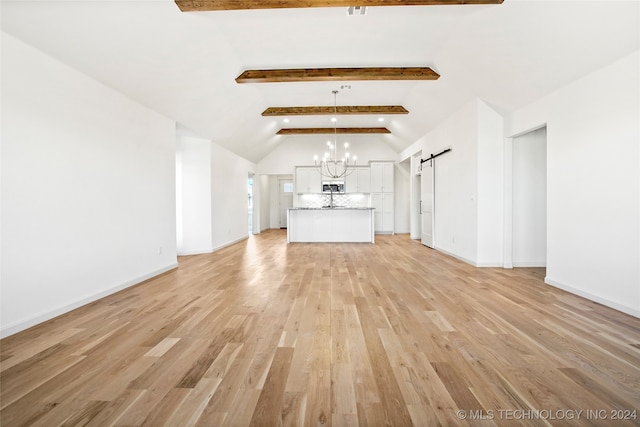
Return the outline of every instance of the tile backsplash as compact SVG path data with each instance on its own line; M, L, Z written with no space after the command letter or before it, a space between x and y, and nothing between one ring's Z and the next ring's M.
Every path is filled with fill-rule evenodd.
M347 207L370 207L370 196L367 194L333 194L334 206ZM302 194L298 196L298 207L316 208L320 208L329 204L330 200L330 195L326 194Z

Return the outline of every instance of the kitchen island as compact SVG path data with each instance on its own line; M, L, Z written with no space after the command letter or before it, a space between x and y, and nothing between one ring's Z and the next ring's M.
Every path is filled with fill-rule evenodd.
M374 231L374 208L348 208L344 207L328 208L297 208L287 209L287 242L361 242L374 243L375 236Z

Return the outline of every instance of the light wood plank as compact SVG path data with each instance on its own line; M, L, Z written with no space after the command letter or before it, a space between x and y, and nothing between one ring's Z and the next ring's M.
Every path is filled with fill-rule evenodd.
M181 338L165 338L159 343L145 354L145 356L152 357L161 357L175 345Z
M276 352L268 374L263 386L251 420L250 425L277 425L280 419L280 412L284 397L284 392L293 354L293 348L287 348L279 347Z
M286 244L286 232L274 229L211 254L179 258L180 268L0 341L0 417L6 426L90 425L290 425L461 425L458 412L499 415L499 410L601 410L636 410L640 399L640 320L544 284L544 269L478 269L410 240L407 236L377 236L375 244ZM471 421L475 425L509 425L507 419ZM567 420L563 425L581 425L588 420ZM621 426L638 424L638 419L616 422ZM534 420L521 425L542 425Z

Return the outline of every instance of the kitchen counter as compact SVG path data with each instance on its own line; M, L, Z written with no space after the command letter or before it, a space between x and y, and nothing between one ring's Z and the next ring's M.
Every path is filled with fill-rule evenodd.
M312 208L299 207L287 209L287 243L300 242L359 242L374 243L374 208L368 207L354 207Z
M338 206L336 207L318 207L320 208L312 207L297 207L289 208L289 210L373 210L376 208L370 207L344 207Z

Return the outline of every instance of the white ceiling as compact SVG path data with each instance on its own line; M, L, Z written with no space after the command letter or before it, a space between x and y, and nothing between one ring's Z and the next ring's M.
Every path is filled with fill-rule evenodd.
M271 106L334 105L331 91L345 84L352 86L338 94L338 105L404 105L411 113L386 117L385 124L393 134L379 137L399 153L468 101L478 96L505 114L639 48L640 1L545 1L505 0L502 5L408 6L369 8L366 16L347 16L345 8L288 9L182 13L172 0L117 0L103 1L81 0L2 0L2 29L139 102L171 118L201 136L207 138L256 163L286 138L305 139L300 136L274 136L281 127L330 127L329 117L295 117L285 126L280 118L260 116L263 110ZM442 75L437 81L277 83L237 84L234 79L246 69L345 67L371 66L429 66ZM375 116L342 116L338 126L380 126Z

